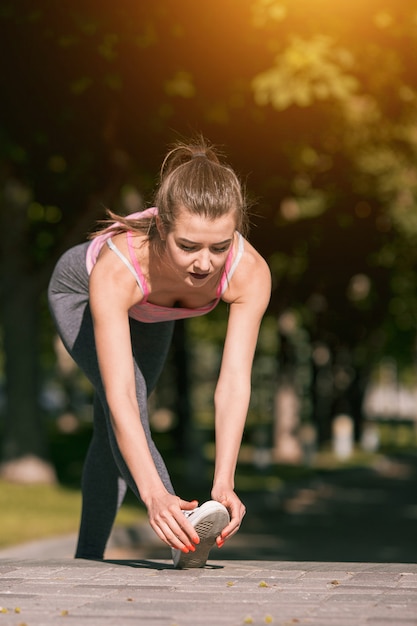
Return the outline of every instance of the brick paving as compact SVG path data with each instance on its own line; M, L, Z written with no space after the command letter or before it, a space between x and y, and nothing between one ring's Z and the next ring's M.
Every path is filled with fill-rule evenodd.
M206 569L175 571L170 562L162 560L128 560L96 562L69 559L47 560L0 559L0 626L43 626L61 624L100 626L132 624L159 626L230 626L272 624L276 626L304 625L315 626L417 626L417 564L385 564L210 560Z

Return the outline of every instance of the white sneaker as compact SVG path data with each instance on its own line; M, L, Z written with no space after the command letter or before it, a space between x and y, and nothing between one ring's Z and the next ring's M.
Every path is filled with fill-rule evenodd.
M223 505L216 501L211 500L198 507L191 511L184 511L184 513L195 529L200 539L200 543L195 545L195 552L184 553L178 549L172 549L172 554L174 563L174 567L179 569L204 567L206 563L210 549L212 548L217 538L230 521L229 513Z

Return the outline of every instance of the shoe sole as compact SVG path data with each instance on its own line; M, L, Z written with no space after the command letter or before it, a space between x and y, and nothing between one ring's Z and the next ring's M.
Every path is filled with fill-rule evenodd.
M174 556L174 565L177 569L194 568L200 568L205 566L209 553L221 531L226 527L229 522L229 516L227 510L216 509L203 515L201 520L196 523L194 527L200 539L200 543L195 546L195 552L184 553L179 551L178 561Z

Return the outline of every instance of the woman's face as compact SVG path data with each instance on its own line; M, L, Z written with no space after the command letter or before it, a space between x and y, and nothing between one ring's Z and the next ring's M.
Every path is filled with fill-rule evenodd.
M166 246L165 251L167 259L179 275L183 275L187 284L196 287L202 287L223 269L232 243L236 226L235 211L213 220L191 214L186 208L181 207L178 211L176 220L172 229L165 237Z

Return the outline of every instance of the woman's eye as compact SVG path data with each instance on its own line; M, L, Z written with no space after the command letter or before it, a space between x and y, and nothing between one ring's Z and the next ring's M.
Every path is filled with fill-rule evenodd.
M189 252L194 252L199 249L195 246L188 246L184 244L178 244L178 246L182 251ZM230 246L228 244L227 246L223 246L220 248L212 248L210 249L213 254L221 254L227 252Z

